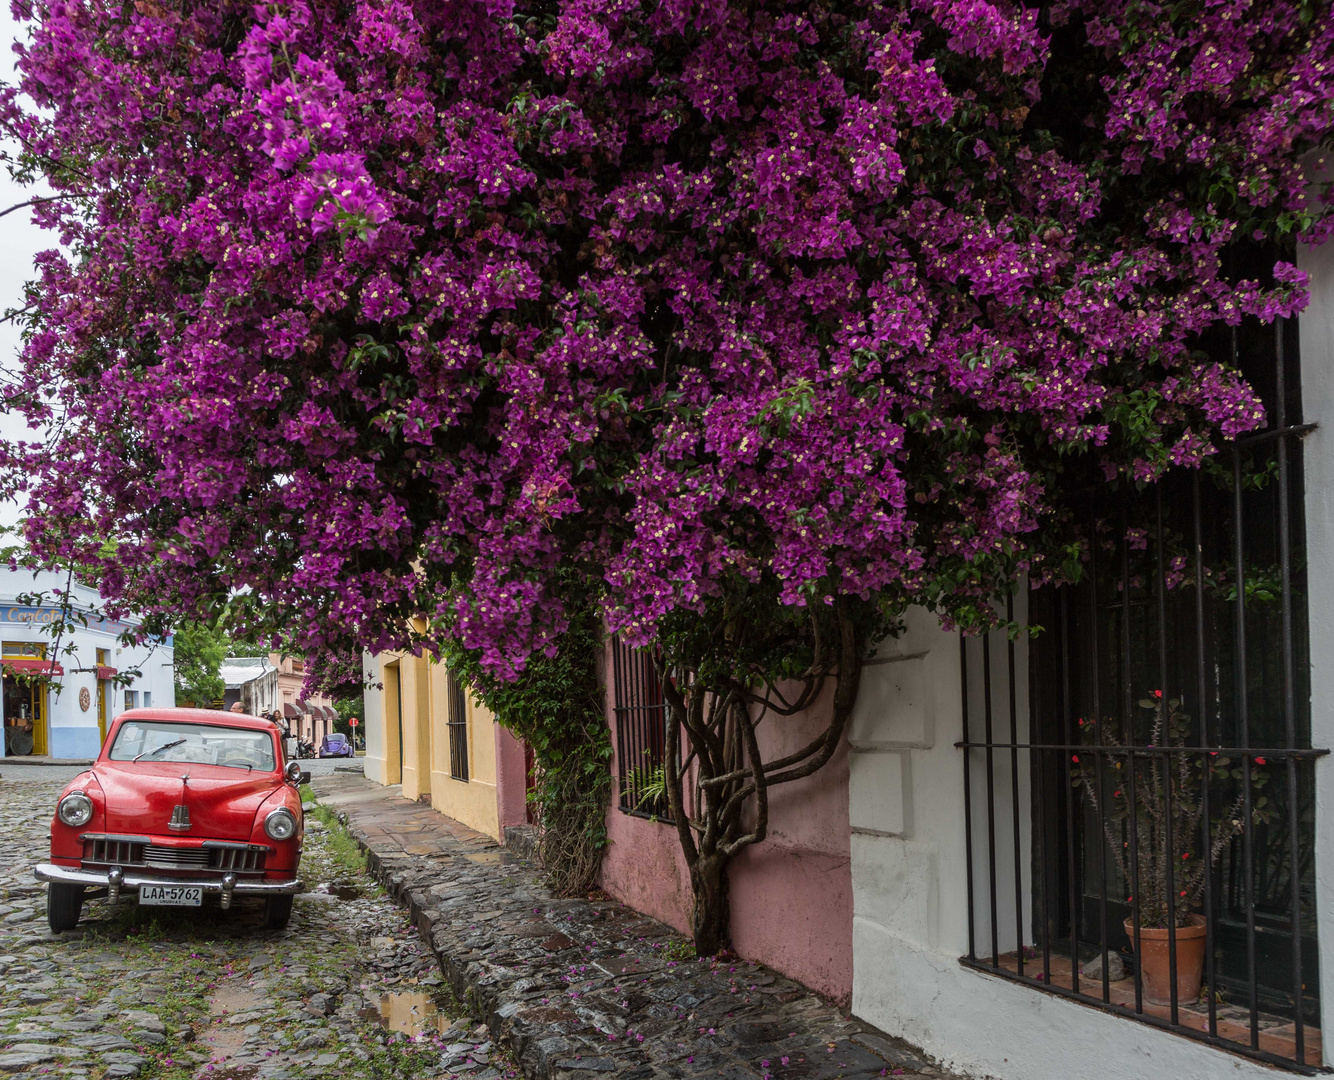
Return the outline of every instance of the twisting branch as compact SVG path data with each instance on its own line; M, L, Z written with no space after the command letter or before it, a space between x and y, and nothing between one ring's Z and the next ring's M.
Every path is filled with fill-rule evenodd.
M761 705L778 715L789 716L806 710L812 705L822 689L828 672L812 670L802 677L803 689L793 702L788 702L776 686L766 685L764 695L756 694L736 683L735 688L753 704Z
M70 198L84 197L85 193L77 192L70 192L55 196L35 197L0 211L0 217L3 217L22 208Z
M723 853L729 858L744 847L756 843L762 842L767 836L768 813L768 786L764 781L764 768L754 726L747 715L740 723L746 739L746 748L753 764L752 775L754 779L752 785L746 785L754 790L756 799L756 814L755 825L751 832L723 846ZM737 804L737 813L741 804Z
M666 736L666 767L664 771L667 783L668 804L676 824L679 840L688 865L692 865L698 858L698 848L691 830L683 798L683 770L677 766L680 746L679 734L687 709L685 700L674 681L666 677L665 667L659 667L660 679L669 713Z
M727 867L733 856L769 837L771 786L813 775L837 753L856 698L862 666L863 627L852 613L856 601L844 598L803 616L806 623L759 617L743 595L695 637L665 647L656 660L669 719L666 742L666 793L690 874L695 904L692 921L697 946L704 955L725 946L729 919ZM831 679L834 683L829 721L821 732L796 751L765 761L758 726L771 716L783 717L810 710L821 702ZM801 674L789 678L773 657L803 656ZM668 670L668 653L676 667Z

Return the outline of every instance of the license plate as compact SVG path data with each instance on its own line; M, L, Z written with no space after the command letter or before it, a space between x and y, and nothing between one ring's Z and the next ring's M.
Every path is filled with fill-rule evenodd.
M139 891L139 905L197 907L202 905L202 888L158 885L143 885Z

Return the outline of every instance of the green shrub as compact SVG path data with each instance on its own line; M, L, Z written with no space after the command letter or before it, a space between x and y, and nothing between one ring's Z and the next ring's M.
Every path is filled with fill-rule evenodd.
M553 656L534 654L519 678L504 683L483 672L478 654L456 646L448 652L445 660L456 676L468 682L477 698L491 710L499 723L527 742L534 754L535 788L528 794L540 827L540 855L553 889L562 896L583 895L596 885L606 843L605 816L611 793L610 761L611 743L604 710L604 692L597 673L597 658L604 647L600 621L590 607L573 617Z

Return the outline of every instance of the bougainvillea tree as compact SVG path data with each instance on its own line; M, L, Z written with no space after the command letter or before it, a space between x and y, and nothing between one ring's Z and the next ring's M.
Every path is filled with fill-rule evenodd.
M306 659L306 677L302 688L306 694L324 694L338 700L360 698L365 688L361 653L353 648L340 651L325 648Z
M1076 573L1079 543L1063 515L1064 472L1074 464L1129 483L1206 460L1219 441L1265 423L1254 395L1238 374L1194 351L1205 326L1296 313L1307 300L1291 246L1328 235L1331 209L1307 156L1330 139L1334 28L1327 2L1234 0L1014 2L1010 0L216 0L25 0L14 8L32 28L2 120L23 151L17 166L56 195L31 211L61 246L41 259L15 405L45 429L42 445L9 448L8 476L28 492L32 552L101 566L102 589L173 619L240 593L241 632L294 631L301 647L461 644L502 679L563 632L571 579L616 632L664 643L671 712L686 728L696 796L688 808L678 776L667 783L695 883L697 943L711 950L726 934L726 859L765 836L768 785L818 768L847 721L864 651L905 603L926 603L961 625L991 619L989 598L1017 576ZM748 716L808 705L823 694L831 729L793 759L763 764ZM1262 280L1230 279L1222 255L1237 240L1276 244L1274 271Z

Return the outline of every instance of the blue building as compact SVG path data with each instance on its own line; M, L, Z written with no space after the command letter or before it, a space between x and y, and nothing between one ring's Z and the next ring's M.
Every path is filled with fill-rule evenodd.
M121 636L137 624L131 621L110 621L101 615L97 591L75 583L65 598L66 576L54 573L0 570L0 707L4 736L0 743L0 756L38 756L59 759L85 759L97 756L111 720L125 709L151 705L174 706L174 660L172 639L127 645Z

